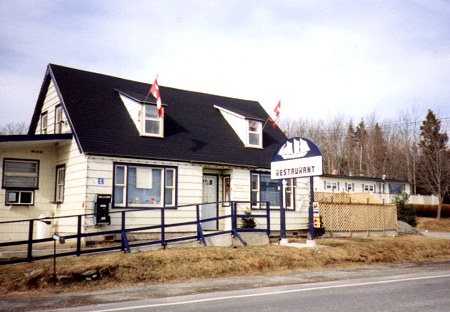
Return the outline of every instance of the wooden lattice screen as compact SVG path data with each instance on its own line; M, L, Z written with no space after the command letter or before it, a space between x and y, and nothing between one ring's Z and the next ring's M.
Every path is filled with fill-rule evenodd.
M368 193L321 193L315 192L315 201L319 203L319 211L326 230L328 232L350 232L363 231L368 233L372 231L380 231L384 234L387 231L397 231L397 215L396 206L392 204L385 204L379 199Z

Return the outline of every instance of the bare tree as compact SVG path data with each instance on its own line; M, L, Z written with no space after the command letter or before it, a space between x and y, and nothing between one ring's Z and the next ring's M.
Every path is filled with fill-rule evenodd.
M436 218L439 220L441 216L441 210L444 197L449 193L450 183L449 152L446 146L448 139L447 133L441 133L441 122L430 109L420 128L421 132L420 136L421 138L418 145L420 154L417 169L417 177L418 187L421 187L424 191L437 196L439 200Z
M342 174L341 169L345 165L346 161L344 156L345 154L345 146L343 143L345 140L346 132L346 128L344 118L341 116L337 116L328 122L322 124L324 134L325 134L323 138L320 142L321 145L326 146L328 163L328 172L332 173L336 172Z
M371 166L369 166L369 176L381 177L386 174L387 158L387 147L383 131L379 124L375 123L374 127L371 130L369 134L370 146L370 153L372 156L372 161L370 162Z
M25 122L20 122L15 123L9 123L2 127L1 125L0 128L0 135L13 135L26 134L28 130L28 127L27 127Z

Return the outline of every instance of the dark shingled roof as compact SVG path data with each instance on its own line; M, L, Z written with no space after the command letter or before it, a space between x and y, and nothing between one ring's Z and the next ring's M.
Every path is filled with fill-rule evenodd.
M121 92L143 100L152 85L143 83L76 69L50 64L38 100L31 124L29 133L33 134L37 126L46 91L52 77L58 91L76 139L81 150L86 154L138 158L197 162L269 168L273 153L287 139L279 128L273 129L270 123L263 130L263 149L246 148L242 142L214 105L233 111L252 119L266 120L269 116L258 102L183 90L160 86L160 92L163 104L165 104L164 138L158 138L141 136L119 96ZM150 95L149 101L155 101Z

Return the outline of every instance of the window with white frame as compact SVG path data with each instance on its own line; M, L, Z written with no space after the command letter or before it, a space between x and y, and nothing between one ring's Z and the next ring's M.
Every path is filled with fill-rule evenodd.
M176 187L175 183L176 179L176 174L175 169L167 168L166 168L164 172L165 172L165 183L164 196L165 200L164 205L167 206L174 206L175 204L175 195Z
M56 176L55 195L55 202L60 203L64 202L64 197L65 177L65 165L61 165L63 166L58 166L56 169Z
M338 191L339 189L339 182L335 182L325 181L324 184L325 184L324 187L326 191L335 192L333 191Z
M260 197L260 184L259 179L260 181L260 175L255 173L251 174L251 198L252 206L259 206L258 202Z
M123 207L126 206L126 189L127 181L126 168L128 168L124 165L116 165L114 168L114 198L113 202L115 206Z
M7 159L4 159L3 168L3 174L2 187L6 189L38 189L39 165L39 160Z
M295 204L294 202L295 188L295 184L296 180L294 179L286 179L287 183L285 188L286 198L286 205L287 209L292 208L292 210Z
M230 180L230 176L227 175L222 177L222 197L223 205L225 206L229 204L230 198L231 189Z
M48 114L47 112L43 112L41 115L40 120L40 134L47 134L48 120Z
M375 186L372 184L363 184L363 188L364 192L375 192Z
M6 199L5 201L6 205L33 205L34 203L34 191L20 190L7 190L6 193Z
M57 105L55 108L55 126L54 124L55 130L55 134L60 134L62 133L63 119L63 112L62 107L61 105Z
M6 189L5 196L5 204L10 205L34 205L34 190L38 189L39 177L39 160L4 159L3 164L2 184L2 188Z
M159 207L176 206L176 168L147 166L131 164L116 164L114 167L114 207Z
M354 190L354 183L351 183L345 182L345 191L349 192L353 192Z
M248 124L248 146L255 147L262 147L262 124L260 121L252 120L247 120Z
M279 184L278 180L272 180L270 174L253 172L251 175L251 196L252 208L257 209L262 208L261 203L269 201L271 208L280 207L280 197ZM292 179L288 179L285 191L286 193L286 209L294 209L294 183Z
M163 137L163 117L159 118L157 107L156 105L145 104L143 107L143 111L142 116L143 114L142 123L143 131L143 135L152 136Z

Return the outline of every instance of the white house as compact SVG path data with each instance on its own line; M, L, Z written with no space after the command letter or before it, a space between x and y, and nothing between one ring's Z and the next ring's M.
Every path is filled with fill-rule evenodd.
M358 193L367 193L378 194L382 198L388 198L405 193L410 194L410 183L406 181L385 178L385 176L376 178L361 176L349 176L331 175L327 174L315 178L314 185L314 190L321 192L335 192Z
M277 182L270 179L270 163L273 153L287 139L280 129L265 125L268 115L258 102L163 87L159 87L165 114L158 116L155 98L149 94L150 84L143 83L91 72L50 64L47 69L31 122L28 135L12 136L0 136L0 221L31 219L43 216L55 217L94 213L97 202L107 200L110 212L142 208L164 208L166 217L171 222L180 222L195 215L195 204L210 203L202 206L202 218L214 217L229 212L228 201L252 201L251 208L256 211L261 208L260 201L270 201L273 211L272 226L275 230L279 223L279 194ZM307 202L303 200L308 190L295 189L292 180L287 187L287 226L293 228L307 228ZM91 217L83 219L82 232L92 232L120 227L120 218L111 217L103 222ZM0 241L26 239L26 223L3 226L0 232ZM128 225L160 224L160 212L135 212L127 221ZM52 224L52 231L63 233L75 233L77 229L73 219L59 219ZM208 229L223 229L230 225L226 221L208 223ZM190 231L195 230L189 226L181 230Z

